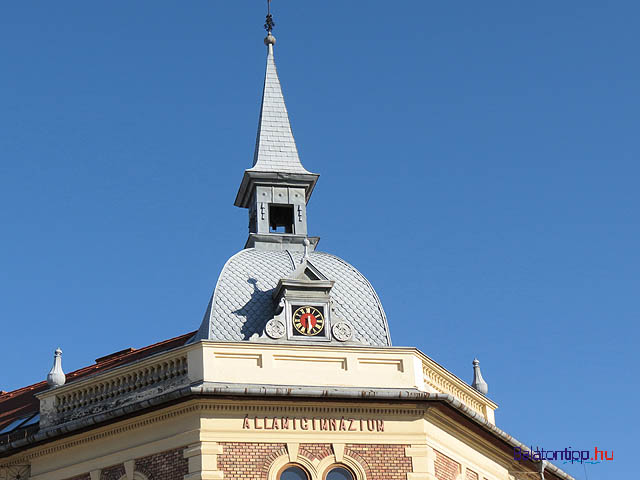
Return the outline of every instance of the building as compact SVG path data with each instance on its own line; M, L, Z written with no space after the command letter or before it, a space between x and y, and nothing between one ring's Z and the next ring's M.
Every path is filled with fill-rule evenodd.
M244 248L225 263L199 329L145 348L124 350L97 359L95 364L65 375L61 365L61 352L57 349L48 381L0 394L0 480L254 480L507 480L535 478L556 480L572 478L553 465L532 458L516 460L513 452L529 450L494 424L497 405L486 396L487 387L474 360L474 386L468 385L414 347L392 347L386 315L376 292L364 276L344 260L316 249L320 238L308 236L306 207L319 176L306 170L299 159L274 61L274 40L268 15L267 64L253 166L245 171L234 204L249 211L249 234Z

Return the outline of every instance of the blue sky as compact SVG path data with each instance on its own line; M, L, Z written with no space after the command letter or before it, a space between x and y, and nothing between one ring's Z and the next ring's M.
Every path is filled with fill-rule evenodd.
M588 480L609 479L632 473L635 400L640 393L636 361L639 337L639 126L637 2L575 2L300 2L274 0L276 59L303 165L322 175L309 205L309 233L321 236L320 249L343 257L368 276L383 301L395 345L414 345L463 379L471 381L473 356L479 357L491 398L498 402L497 425L525 443L540 447L614 450L614 461L587 467ZM0 315L2 342L0 389L9 390L44 379L56 347L62 347L67 372L93 362L95 358L123 348L141 346L197 329L222 265L247 239L247 212L232 206L244 169L251 165L265 64L264 2L140 2L4 4L0 15L0 233ZM578 478L586 478L583 466L559 465Z

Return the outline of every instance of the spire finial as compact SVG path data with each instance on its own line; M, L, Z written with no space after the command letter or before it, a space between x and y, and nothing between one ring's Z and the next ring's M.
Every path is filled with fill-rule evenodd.
M47 376L47 382L50 387L55 388L59 387L64 385L66 381L66 377L62 369L61 360L62 352L60 348L57 348L54 353L54 360L53 365L50 371Z
M472 387L481 393L485 395L488 393L488 385L484 380L481 373L479 364L480 364L479 360L475 357L472 363L474 371L474 375L472 385Z
M271 33L275 25L272 15L270 12L270 6L271 0L267 0L267 13L265 22L264 27L267 32L267 36L264 40L265 45L270 46L270 49L274 45L276 41L275 37Z

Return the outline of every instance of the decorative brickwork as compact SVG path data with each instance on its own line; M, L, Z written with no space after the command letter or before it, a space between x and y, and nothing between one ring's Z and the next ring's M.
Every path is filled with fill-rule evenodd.
M125 475L125 470L122 464L107 468L102 470L100 480L118 480Z
M184 458L184 449L180 448L155 454L135 461L135 470L147 476L148 480L183 480L184 475L188 474L188 460Z
M220 444L223 448L223 453L217 456L218 469L223 471L225 480L266 480L268 475L269 468L273 461L283 455L288 454L285 445L281 443L253 443L231 442L221 442Z
M443 454L435 450L436 459L435 460L435 473L437 480L455 480L461 471L460 464Z
M272 463L280 457L287 454L286 444L245 443L237 442L226 442L220 444L223 448L223 453L218 456L218 468L223 471L225 480L266 480ZM412 471L411 459L405 456L405 449L409 445L380 445L350 444L345 447L345 454L356 460L363 468L368 480L407 480L407 473ZM321 460L333 454L331 444L310 444L306 443L301 445L297 454L311 460Z
M478 474L475 472L467 468L466 473L466 480L478 480L479 478Z
M326 457L332 454L332 449L330 444L301 444L300 446L299 455L303 456L311 460L316 459L321 460Z
M184 476L188 473L188 460L183 457L184 448L180 448L159 453L139 459L135 459L135 471L143 474L150 480L183 480ZM118 480L125 475L125 471L123 463L102 469L100 480ZM90 475L89 473L74 477L68 480L90 480Z
M412 463L411 458L405 456L405 449L410 445L379 445L357 444L348 444L345 449L345 454L353 458L361 464L365 471L367 480L407 480L407 473L412 472Z

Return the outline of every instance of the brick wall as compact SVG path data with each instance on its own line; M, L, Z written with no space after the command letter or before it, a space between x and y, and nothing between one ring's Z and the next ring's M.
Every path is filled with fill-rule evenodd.
M136 460L134 470L147 476L151 480L183 480L184 476L188 473L188 461L183 457L184 449L182 448L172 450L159 453ZM100 480L119 480L125 473L124 464L119 464L102 469ZM90 476L88 473L83 475L74 477L68 480L90 480Z
M217 459L218 469L224 471L224 480L258 480L267 478L269 467L274 460L283 455L287 454L286 448L284 444L276 443L252 443L230 442L222 442L223 453L219 455Z
M218 468L223 471L225 480L267 480L270 465L279 457L288 453L285 444L249 443L226 442L221 444L224 452L218 456ZM357 460L365 470L368 480L406 480L406 473L411 472L412 466L411 459L405 456L405 448L409 445L381 445L349 444L345 447L345 454ZM312 460L321 460L333 453L330 444L320 443L316 444L304 443L299 446L298 454Z
M356 444L348 444L345 449L345 453L355 459L364 467L366 474L368 480L407 480L407 474L412 471L412 463L411 458L405 456L405 449L410 445L378 445Z
M184 458L184 449L182 448L163 452L136 460L135 463L135 470L147 476L149 480L183 480L184 475L188 474L188 460Z
M438 480L455 480L461 471L460 464L445 455L435 450L435 475Z
M332 454L332 449L330 444L301 444L300 447L299 454L311 460L316 459L321 460L326 457Z
M477 480L479 479L479 475L475 472L467 468L466 473L466 480Z
M124 467L121 463L120 465L116 465L108 468L102 469L100 480L119 480L124 474L125 476L125 471Z
M278 458L288 453L284 443L256 443L222 442L223 453L217 456L218 468L223 471L225 480L266 480L271 464ZM409 445L384 445L346 444L345 454L355 459L364 468L368 480L405 480L412 467L411 459L405 456L405 448ZM175 449L135 460L135 470L145 475L151 480L182 480L188 472L188 462L183 456L184 449ZM311 460L321 460L333 454L331 444L319 443L306 443L300 445L299 454ZM100 480L119 480L125 473L124 466L121 464L102 469ZM90 475L86 474L68 480L90 480ZM438 480L450 480L445 477Z

